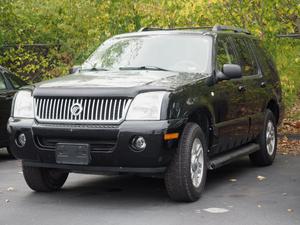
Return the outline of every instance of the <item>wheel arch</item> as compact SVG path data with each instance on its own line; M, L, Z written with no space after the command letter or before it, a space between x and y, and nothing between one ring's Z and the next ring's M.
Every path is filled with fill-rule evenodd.
M207 138L208 143L208 148L212 145L213 141L213 130L214 118L212 114L207 107L199 107L194 109L189 113L187 122L194 122L198 124L201 128L205 134Z
M270 100L269 101L266 108L267 109L271 110L275 117L276 121L277 124L279 122L280 114L280 108L278 102L273 99L272 99Z

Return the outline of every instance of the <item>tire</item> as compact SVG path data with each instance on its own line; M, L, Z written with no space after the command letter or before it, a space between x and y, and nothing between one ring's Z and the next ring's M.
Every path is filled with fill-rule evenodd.
M180 138L179 145L173 159L170 164L165 175L165 184L167 192L170 198L175 201L186 202L193 202L199 199L204 189L207 173L207 146L206 137L201 128L195 123L187 123ZM202 164L192 164L191 162L193 158L196 163L196 157L192 157L193 150L193 146L198 146L194 151L196 154L196 149L203 153L201 157L201 153L197 154ZM200 168L202 168L202 175L199 175L200 178L193 181L192 177L193 171L199 171Z
M275 118L273 113L268 108L266 111L264 125L262 133L258 136L257 142L260 146L260 150L249 155L251 161L254 165L261 166L268 166L272 164L275 158L277 149L277 126Z
M42 168L36 167L24 166L23 164L23 174L26 182L29 187L33 190L37 192L51 192L59 190L64 184L68 176L68 172L61 171L57 169Z

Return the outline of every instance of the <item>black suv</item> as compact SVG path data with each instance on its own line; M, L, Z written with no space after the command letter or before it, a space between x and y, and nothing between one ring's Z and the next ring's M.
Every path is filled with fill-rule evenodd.
M36 191L55 191L62 187L66 180L69 172L126 174L130 173L148 175L164 175L167 192L171 199L179 201L196 201L204 188L207 172L230 162L238 157L249 155L252 162L257 165L264 166L272 164L276 153L277 136L276 127L282 121L283 109L280 81L274 64L260 44L247 30L217 25L209 29L162 29L144 28L138 32L119 35L107 40L93 53L76 73L56 79L39 83L25 88L17 93L14 100L14 106L8 126L13 154L22 160L24 177L29 187Z
M12 73L3 67L0 66L0 148L3 147L7 147L8 152L10 153L10 151L8 147L9 145L9 135L7 131L7 122L10 116L12 100L14 95L20 87L21 87L27 84Z

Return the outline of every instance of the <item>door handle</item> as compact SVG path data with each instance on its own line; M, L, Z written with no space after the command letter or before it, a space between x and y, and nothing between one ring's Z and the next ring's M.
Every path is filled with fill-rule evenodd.
M267 87L266 86L266 82L262 81L264 82L261 82L260 86L263 88Z
M241 92L245 92L246 90L245 86L242 85L238 87L238 90Z

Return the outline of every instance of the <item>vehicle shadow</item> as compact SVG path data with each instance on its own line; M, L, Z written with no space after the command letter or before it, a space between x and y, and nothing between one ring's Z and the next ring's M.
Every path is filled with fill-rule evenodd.
M244 158L239 159L227 165L212 171L209 171L206 185L206 189L210 190L215 188L219 186L222 182L228 182L230 178L231 179L238 179L246 175L246 174L253 173L253 169L254 170L258 169L258 167L253 166L250 161L248 157L244 157Z
M0 148L0 163L2 161L13 160L13 159L7 152L6 148Z
M96 176L88 175L87 177L75 175L71 175L69 179L61 191L54 193L38 193L32 192L26 197L28 201L49 201L54 203L56 201L67 206L69 205L78 206L88 206L115 207L122 206L126 207L130 206L135 207L140 207L150 205L152 206L158 204L169 204L167 205L178 204L169 200L164 185L163 179L134 176ZM215 191L223 185L228 184L230 178L240 179L239 178L253 172L253 167L247 158L241 159L229 165L208 173L206 188L203 196Z

